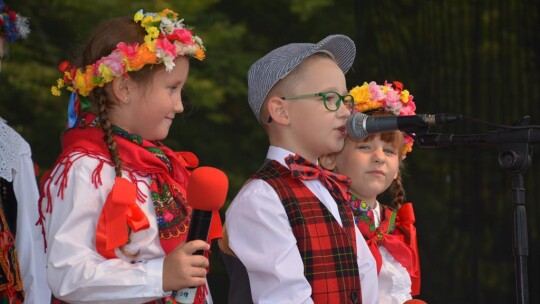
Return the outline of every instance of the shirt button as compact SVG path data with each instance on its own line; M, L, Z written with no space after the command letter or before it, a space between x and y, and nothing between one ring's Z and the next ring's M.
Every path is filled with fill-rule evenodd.
M352 291L350 295L350 299L352 300L352 303L358 303L358 299L356 291Z

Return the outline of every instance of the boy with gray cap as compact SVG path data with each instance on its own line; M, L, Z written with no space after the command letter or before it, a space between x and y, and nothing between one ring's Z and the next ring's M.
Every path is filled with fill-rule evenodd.
M348 178L325 170L317 165L317 160L321 155L342 150L346 136L345 127L354 100L348 93L344 74L351 68L355 55L355 45L351 39L342 35L331 35L316 44L304 43L292 43L273 50L253 64L248 73L248 99L251 109L268 135L270 145L265 163L239 191L226 213L226 229L228 240L224 239L223 248L236 255L247 271L251 293L251 300L256 303L377 303L377 272L375 262L362 236L354 224L352 213L347 203ZM232 279L230 291L247 287L243 282Z

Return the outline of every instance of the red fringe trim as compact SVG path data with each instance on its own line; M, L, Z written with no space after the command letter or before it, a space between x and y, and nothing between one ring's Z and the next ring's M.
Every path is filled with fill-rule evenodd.
M39 218L35 224L40 225L44 241L44 251L46 252L47 246L46 235L44 225L45 215L43 214L52 212L52 198L54 194L51 191L51 185L59 186L56 196L64 199L64 192L68 185L68 174L73 164L82 157L90 157L99 161L91 176L92 183L96 189L102 185L101 172L105 163L106 164L113 166L113 162L93 153L81 148L74 150L70 150L70 154L61 154L57 160L55 166L44 174L40 183L40 191L41 195L38 204ZM146 202L147 195L142 192L138 185L140 183L149 186L147 182L137 177L138 172L130 171L122 171L128 174L129 178L134 182L137 188L137 200L142 203ZM145 177L151 176L148 174L139 174L140 176ZM44 209L44 199L46 199L47 203Z

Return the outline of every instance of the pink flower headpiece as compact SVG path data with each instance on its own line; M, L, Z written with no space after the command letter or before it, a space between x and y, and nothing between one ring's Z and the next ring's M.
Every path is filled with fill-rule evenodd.
M348 92L354 97L354 109L355 111L364 113L375 110L380 110L391 113L396 116L411 115L415 115L416 106L413 100L414 96L410 94L408 90L404 90L402 82L396 81L389 83L385 81L384 85L379 85L373 81L369 83L365 82L362 86L356 86ZM404 134L404 147L402 153L402 157L405 158L406 154L412 151L412 146L414 141L412 137L405 133Z
M72 67L67 61L60 63L59 68L64 76L57 80L57 85L52 87L51 91L53 95L60 96L62 88L85 97L96 87L101 87L110 82L115 78L120 77L131 71L137 71L147 64L164 64L167 71L171 71L175 65L174 61L179 55L193 57L201 61L205 59L205 48L201 39L197 36L193 35L189 27L187 27L175 12L170 9L166 9L157 13L144 12L140 10L134 14L134 22L139 23L146 31L143 44L127 44L123 42L118 43L116 49L110 54L100 59L96 62L83 68Z

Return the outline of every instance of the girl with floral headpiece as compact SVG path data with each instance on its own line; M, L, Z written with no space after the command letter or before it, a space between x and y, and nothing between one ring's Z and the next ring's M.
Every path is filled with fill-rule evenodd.
M37 203L39 195L30 146L22 136L13 129L0 116L0 303L38 303L40 299L50 298L51 293L47 283L46 270L46 260L40 228L35 226L38 215ZM0 71L3 57L9 44L17 40L26 38L30 31L27 19L9 8L4 2L0 0Z
M208 260L205 255L194 255L196 251L209 250L209 244L201 240L186 242L192 209L186 200L187 178L191 169L199 165L196 156L191 153L176 153L160 142L166 137L174 117L184 110L181 93L188 77L189 65L188 56L202 61L206 55L203 43L174 11L167 9L156 13L139 11L131 18L115 18L100 25L89 39L83 52L81 66L75 66L63 61L59 67L63 74L52 89L53 95L60 96L64 90L71 94L68 109L69 117L68 128L62 136L62 152L54 166L42 179L41 216L47 246L49 282L56 302L129 303L176 303L176 291L193 286L199 286L194 303L206 303L210 298L206 282ZM219 217L214 217L212 224L221 232Z
M352 180L349 190L350 198L349 202L354 214L356 225L366 240L377 263L379 278L379 298L381 303L403 303L419 293L420 287L420 273L416 234L412 204L404 201L405 192L402 183L400 171L406 154L412 150L413 139L405 133L397 130L373 134L363 139L355 139L349 136L342 151L320 157L321 166L347 176ZM350 90L349 94L353 96L355 105L354 110L374 116L403 115L415 115L415 104L412 97L399 81L379 85L375 82L365 83ZM380 204L377 196L388 190L392 197L392 206Z

